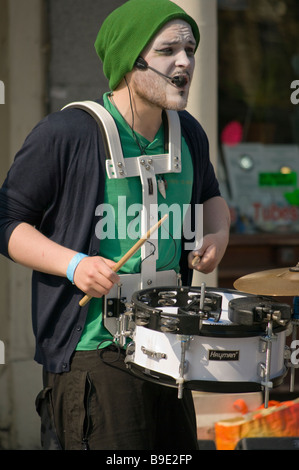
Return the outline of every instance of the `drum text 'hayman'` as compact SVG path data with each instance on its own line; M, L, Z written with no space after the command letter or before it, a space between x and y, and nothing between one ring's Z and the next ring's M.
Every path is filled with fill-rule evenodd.
M209 350L209 360L226 361L238 361L239 359L239 351L227 351L213 350Z

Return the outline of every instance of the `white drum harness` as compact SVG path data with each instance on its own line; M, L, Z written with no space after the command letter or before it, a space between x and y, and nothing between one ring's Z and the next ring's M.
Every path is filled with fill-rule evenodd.
M158 222L158 207L157 192L158 188L157 175L169 173L181 173L181 130L178 112L167 110L166 113L168 124L168 144L167 153L152 156L148 155L143 155L136 157L124 158L118 131L115 121L109 112L101 105L93 101L77 101L67 105L62 109L78 108L88 112L97 122L101 131L108 157L106 161L106 172L109 179L120 179L139 176L141 181L142 189L141 233L145 233L150 228ZM116 339L121 343L125 342L123 329L120 333L119 317L120 313L120 302L123 304L129 301L134 291L159 285L178 285L181 277L174 271L166 271L156 272L156 262L159 256L158 247L158 237L154 235L151 239L151 244L145 243L141 248L141 274L128 274L120 275L121 283L113 288L106 298L103 318L105 326Z

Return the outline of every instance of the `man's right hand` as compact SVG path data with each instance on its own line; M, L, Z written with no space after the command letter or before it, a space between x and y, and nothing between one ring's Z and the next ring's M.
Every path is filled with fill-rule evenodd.
M119 283L120 278L113 270L115 262L99 256L82 258L76 269L74 275L74 284L85 293L90 296L99 298L109 293L114 284Z

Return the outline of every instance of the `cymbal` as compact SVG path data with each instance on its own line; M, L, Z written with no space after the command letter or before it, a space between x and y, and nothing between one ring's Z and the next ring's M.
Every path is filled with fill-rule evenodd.
M283 296L299 296L299 263L294 267L290 267L268 270L246 275L238 279L234 282L234 286L237 290L256 295Z

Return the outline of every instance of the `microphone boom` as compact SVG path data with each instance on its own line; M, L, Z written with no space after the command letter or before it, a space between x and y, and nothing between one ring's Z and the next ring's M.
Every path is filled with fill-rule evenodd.
M145 70L149 69L169 80L176 86L179 88L182 88L187 85L188 81L186 75L180 74L173 77L167 75L155 69L148 65L146 61L141 57L138 57L135 63L136 67L141 70Z

